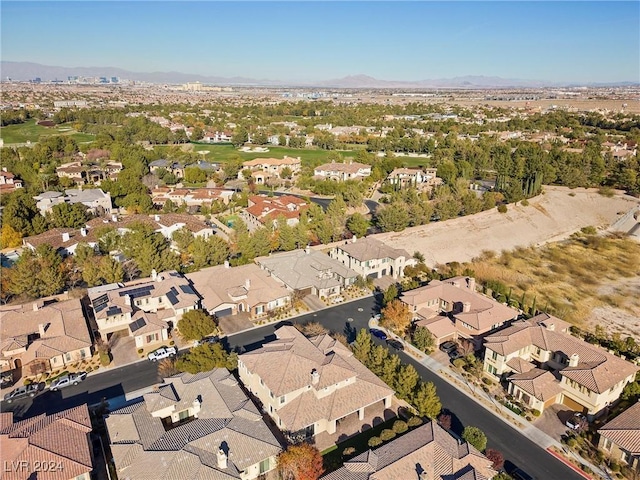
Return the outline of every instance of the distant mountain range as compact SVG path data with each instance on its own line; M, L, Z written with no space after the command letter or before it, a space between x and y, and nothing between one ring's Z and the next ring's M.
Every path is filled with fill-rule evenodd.
M134 81L165 84L180 84L197 81L206 84L236 86L306 87L314 87L356 89L362 88L373 89L418 89L441 88L478 89L495 88L552 87L575 86L617 86L638 85L640 82L594 83L557 83L517 79L508 79L492 76L471 76L413 81L380 80L366 75L357 75L336 79L304 82L238 77L228 77L210 76L177 72L134 72L115 67L69 67L51 66L28 62L0 61L0 69L2 80L6 80L7 77L17 81L26 81L39 78L43 81L60 80L67 81L68 76L95 77L116 77Z

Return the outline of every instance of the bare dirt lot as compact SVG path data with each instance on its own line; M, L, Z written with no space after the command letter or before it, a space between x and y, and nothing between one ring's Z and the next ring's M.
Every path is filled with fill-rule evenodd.
M517 247L524 247L562 240L585 226L605 227L614 222L621 216L638 204L640 200L619 194L611 198L603 197L594 189L574 189L546 186L543 194L529 200L529 206L509 205L507 213L503 214L494 209L474 215L409 228L401 232L393 232L376 235L378 239L397 248L403 248L412 254L417 251L422 252L429 267L450 262L466 262L478 256L484 251L493 251L497 253Z

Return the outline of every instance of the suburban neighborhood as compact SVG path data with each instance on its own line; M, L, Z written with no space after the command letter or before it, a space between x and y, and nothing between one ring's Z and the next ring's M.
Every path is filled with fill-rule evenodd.
M534 75L516 64L531 61L514 32L508 34L523 60L513 61L511 79L482 74L444 78L445 58L424 56L435 42L417 44L412 19L434 18L453 59L459 39L448 18L461 13L426 1L410 5L314 5L302 22L297 16L307 4L257 6L226 3L177 6L168 2L129 6L149 39L133 39L123 16L106 35L101 24L117 12L110 4L85 6L107 51L126 41L131 49L145 48L158 65L153 74L142 57L138 71L112 67L61 67L2 59L0 140L0 480L189 480L193 479L286 480L630 480L640 478L640 92L638 81L602 81L574 58L581 81L517 80ZM459 33L475 47L453 63L474 65L493 52L484 42L494 28L472 5L463 5L475 21ZM332 76L339 58L350 72L372 55L402 80L382 80L363 74L318 77L310 67L311 57ZM3 30L14 22L38 40L44 20L39 10L17 17L18 5L8 8ZM524 7L540 12L557 7L543 4L507 6L517 12L532 45L561 27L533 31ZM252 34L230 47L219 34L239 18ZM573 20L562 20L568 31L583 25L586 6L564 6ZM168 15L174 12L169 44L148 26ZM593 54L596 71L627 63L610 48L607 58ZM638 32L624 23L637 17L612 4L621 35ZM359 28L368 21L380 37L382 19L388 26L384 45ZM181 34L194 40L181 51L185 66L171 59ZM430 67L410 80L400 66L413 62ZM547 46L540 78L559 68ZM78 52L94 41L72 21L68 26L80 37ZM221 44L234 53L239 73L226 77L228 58ZM196 51L201 73L182 72ZM343 37L337 18L350 22L354 38ZM404 15L437 7L449 16ZM515 51L500 38L501 56L512 58ZM274 66L272 73L249 74L267 61ZM602 45L610 45L613 27L600 31ZM70 7L59 1L50 13L53 18ZM406 16L406 33L395 26L398 13ZM283 27L283 14L301 21ZM340 49L325 35L333 27ZM308 23L326 13L326 25ZM107 62L94 46L96 65ZM272 36L289 42L275 47ZM188 32L182 24L195 15Z

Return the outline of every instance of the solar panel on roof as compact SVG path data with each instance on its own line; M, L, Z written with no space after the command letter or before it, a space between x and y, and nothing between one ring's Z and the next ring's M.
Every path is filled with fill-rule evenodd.
M110 316L123 313L119 306L110 306L106 313L107 313L107 316Z
M180 285L180 289L186 294L195 294L195 293L191 287L190 285Z
M95 312L97 313L101 311L105 308L107 307L108 301L108 296L107 294L103 294L95 299L93 302L93 307Z
M122 291L119 292L119 296L123 296L128 295L132 298L135 298L149 296L151 291L155 289L155 285L144 285L146 286L131 289Z
M176 305L178 303L177 292L173 287L166 295L172 305Z
M130 324L130 329L133 333L146 325L146 322L144 318L140 318Z

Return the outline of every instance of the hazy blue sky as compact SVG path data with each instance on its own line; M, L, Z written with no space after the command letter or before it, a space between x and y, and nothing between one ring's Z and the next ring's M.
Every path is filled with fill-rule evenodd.
M552 81L598 82L640 80L640 2L519 2L267 2L125 2L121 1L103 2L14 2L1 0L2 60L27 61L58 66L112 66L140 72L163 71L285 80L322 80L362 74L388 80L416 80L471 75Z

